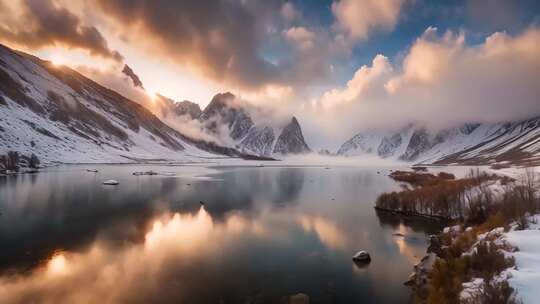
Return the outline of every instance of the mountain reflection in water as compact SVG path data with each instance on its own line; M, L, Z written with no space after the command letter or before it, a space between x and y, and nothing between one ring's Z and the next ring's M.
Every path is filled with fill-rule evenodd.
M77 167L48 172L31 177L16 177L0 181L0 248L7 248L0 253L0 299L5 303L287 303L287 296L301 292L308 294L313 303L337 303L366 302L389 303L404 302L409 292L401 283L425 250L425 234L430 232L428 225L411 226L404 223L395 223L377 216L372 207L377 193L396 187L390 180L367 169L349 168L326 170L315 168L230 168L213 172L208 179L155 176L134 177L130 173L138 169L131 166L102 166L98 176L87 174ZM361 249L369 250L374 260L368 267L360 268L350 261L353 253ZM206 169L153 166L154 171L177 171L178 175L194 169L193 175L204 174ZM117 188L104 188L99 182L113 176L121 182ZM407 239L393 236L394 232L406 233Z

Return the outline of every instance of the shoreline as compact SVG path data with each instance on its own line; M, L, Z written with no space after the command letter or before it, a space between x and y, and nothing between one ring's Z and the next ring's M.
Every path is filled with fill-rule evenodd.
M398 216L416 218L420 218L425 219L432 220L440 222L451 223L455 220L453 219L442 216L425 214L421 213L411 212L386 208L375 206L374 207L375 210Z

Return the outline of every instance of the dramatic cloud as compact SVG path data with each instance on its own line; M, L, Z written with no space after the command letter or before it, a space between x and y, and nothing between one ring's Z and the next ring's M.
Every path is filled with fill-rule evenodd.
M121 60L120 54L109 47L108 42L123 53L151 92L158 91L179 100L188 97L203 104L217 91L230 91L279 117L298 115L310 144L316 146L337 145L363 128L372 126L397 127L411 121L420 121L443 127L469 122L489 122L520 119L539 114L539 76L540 30L537 26L526 30L524 26L535 23L536 1L509 3L498 0L474 0L448 5L432 5L419 1L391 0L333 0L330 6L308 2L276 0L261 1L241 0L118 0L78 1L56 0L0 0L0 40L9 44L34 49L47 48L46 58L65 57L70 64L93 65L92 69L79 67L85 74L156 111L156 105L144 90L133 87L131 79L116 70L124 65L115 63L105 70L95 56ZM427 27L427 22L432 22L429 11L438 9L446 11L436 15L442 27L451 29L464 22L462 32L437 33L436 28L428 28L421 37L411 36ZM380 50L381 54L355 72L348 82L344 81L351 72L350 66L362 61L375 50ZM89 51L94 56L86 60L60 53L66 48ZM405 30L372 41L366 41L376 33L391 31L402 23ZM479 38L506 28L508 32L497 32L479 44ZM468 42L464 33L473 37ZM336 87L336 83L344 83L343 87ZM200 127L193 126L195 134Z
M335 145L362 129L373 127L395 128L410 122L422 122L437 128L451 127L468 122L497 122L529 118L540 114L540 88L537 84L540 74L540 28L532 28L515 37L500 32L492 34L481 45L469 46L465 43L465 34L448 32L439 37L435 28L428 28L422 36L417 39L406 54L401 65L392 65L386 57L377 55L370 66L362 66L344 88L330 90L305 107L303 116L309 137L328 138ZM321 129L328 133L321 137Z
M226 0L212 1L208 0L160 1L139 0L131 1L110 1L100 0L99 4L104 14L112 18L122 36L131 44L142 46L182 66L188 66L206 78L226 85L231 89L237 91L263 91L270 87L292 87L296 89L318 84L329 78L331 62L350 52L343 51L343 44L340 40L334 41L332 29L305 21L292 3L274 0L268 1L234 1Z
M126 74L122 73L122 69L114 67L109 67L105 69L97 69L82 65L73 68L85 76L95 81L100 84L117 92L131 100L146 106L149 109L152 101L148 94L140 87L136 87L133 83L132 79Z
M265 31L266 11L279 12L279 5L275 0L256 6L238 1L219 0L153 1L145 0L123 1L98 1L104 12L117 20L129 41L135 43L139 41L149 44L156 51L162 50L167 56L182 64L188 64L203 72L208 77L217 80L247 86L257 86L278 79L278 68L260 56L260 41ZM268 10L267 6L276 7Z
M291 22L297 17L298 13L295 8L293 4L291 2L287 2L282 5L281 10L280 12L285 21L290 22Z
M127 65L122 69L116 67L112 67L104 69L97 69L86 66L80 66L74 67L77 71L100 84L117 92L125 97L142 105L170 126L183 134L190 137L207 141L223 145L231 145L232 143L226 136L215 136L205 131L204 126L200 121L187 116L177 116L175 113L175 101L159 94L153 96L143 89L143 83L139 81L137 86L132 78L136 76L135 72L128 67L131 72L126 74L125 72ZM227 134L224 131L219 134Z
M332 3L332 11L336 18L335 28L345 33L352 41L362 40L367 38L370 31L375 30L388 30L393 29L398 20L400 10L404 0L342 0Z
M302 27L293 27L283 32L285 38L292 43L301 50L308 51L314 47L314 43L315 35L314 33Z
M231 90L258 94L269 90L284 90L307 91L322 84L327 85L337 61L347 58L358 41L365 39L371 30L390 30L396 25L402 0L368 1L357 1L345 0L334 2L331 8L335 18L334 27L330 26L334 20L323 21L308 15L310 11L302 12L296 2L278 0L256 1L206 0L160 0L107 1L21 0L10 2L0 0L6 8L0 15L3 24L0 28L0 38L13 46L23 46L32 50L52 46L88 50L91 54L120 61L123 56L109 47L107 41L111 42L133 61L147 55L182 71L195 72L194 77L212 81L213 85L222 85ZM330 6L322 6L317 9L330 13Z
M371 96L376 97L382 93L384 83L392 73L392 67L387 57L378 54L374 59L371 67L363 66L357 70L352 79L347 84L346 89L333 89L325 93L320 100L321 105L327 108L340 103L348 103L357 101L360 96L366 98L371 95Z
M122 61L123 59L121 54L109 48L106 40L96 27L86 25L81 22L80 18L65 8L58 6L50 0L23 0L16 5L4 3L0 0L0 5L1 9L0 16L1 25L0 26L0 39L10 43L32 49L39 49L48 46L60 46L86 50L92 55L99 56L117 61Z

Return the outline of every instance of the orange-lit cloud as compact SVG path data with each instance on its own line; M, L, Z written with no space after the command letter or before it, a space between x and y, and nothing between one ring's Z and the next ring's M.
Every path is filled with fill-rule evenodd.
M156 1L137 0L128 2L116 1L97 1L103 12L115 20L119 29L131 43L139 43L147 47L151 47L154 51L173 59L180 64L192 66L196 70L201 72L207 77L218 81L245 86L258 86L276 78L278 72L275 66L261 57L259 53L259 40L262 34L262 29L257 19L265 19L263 8L276 6L278 2L270 1L266 4L260 4L261 8L253 8L241 2L231 1ZM254 14L254 9L263 15L259 16ZM278 11L274 9L268 11Z
M99 56L116 61L123 61L123 56L117 51L110 49L106 40L102 34L95 26L84 24L79 17L64 7L58 5L54 2L50 0L23 0L12 2L9 5L0 0L2 11L0 14L0 20L3 22L0 26L0 40L16 46L20 46L34 50L49 46L60 46L68 48L84 50L95 56Z
M336 22L334 26L338 31L342 31L350 40L362 40L368 38L368 33L374 30L390 30L396 25L401 8L404 2L403 0L343 0L332 3L332 10L336 18Z
M339 144L360 130L373 127L393 128L401 127L410 122L421 122L437 128L454 127L464 123L479 122L497 122L524 119L540 114L540 105L538 101L540 87L534 83L540 76L540 28L533 27L515 36L500 32L489 35L483 43L472 46L465 44L466 37L464 33L447 31L440 36L435 28L430 27L417 39L405 54L402 62L392 63L390 59L381 55L376 56L370 65L360 67L349 82L342 88L331 89L312 101L305 109L303 117L308 135L311 129L315 129L319 137L335 139L334 144ZM327 133L321 137L320 131ZM314 126L325 126L318 129Z

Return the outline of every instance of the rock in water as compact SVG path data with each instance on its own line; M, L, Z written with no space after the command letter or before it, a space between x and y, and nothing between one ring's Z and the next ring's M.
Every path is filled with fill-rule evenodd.
M110 179L112 180L107 180L102 183L105 185L117 185L120 183L116 180L114 180Z
M371 258L368 252L362 250L362 251L357 252L353 257L353 261L358 262L367 262L371 261Z

